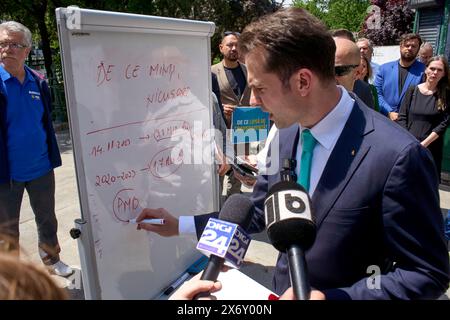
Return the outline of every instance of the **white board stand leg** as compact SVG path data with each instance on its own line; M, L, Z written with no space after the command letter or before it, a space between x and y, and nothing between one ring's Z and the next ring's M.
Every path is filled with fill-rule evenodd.
M72 238L77 239L78 248L79 252L81 268L82 280L84 291L84 295L86 300L97 300L101 299L100 294L99 286L96 276L97 272L94 261L95 261L95 254L91 249L90 242L91 244L89 228L88 230L86 220L82 219L77 219L73 222L75 223L75 228L70 230L70 234Z

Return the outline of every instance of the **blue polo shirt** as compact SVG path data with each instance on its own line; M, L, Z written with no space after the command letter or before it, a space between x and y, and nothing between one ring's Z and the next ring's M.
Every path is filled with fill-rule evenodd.
M6 115L8 159L10 168L11 179L16 181L25 182L38 178L46 174L52 169L49 158L46 132L43 126L44 107L41 98L39 88L35 80L29 71L25 69L26 75L23 83L21 84L18 79L12 76L0 65L0 76L3 81L3 88L0 89L6 93L7 101Z

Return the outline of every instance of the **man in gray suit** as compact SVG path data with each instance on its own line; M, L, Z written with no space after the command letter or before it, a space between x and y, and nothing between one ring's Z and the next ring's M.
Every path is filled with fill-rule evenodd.
M211 67L211 71L217 76L219 84L221 97L221 101L223 105L226 122L228 127L230 128L231 120L231 116L235 108L239 106L249 106L250 96L250 91L246 82L247 72L246 67L238 61L239 53L237 49L239 33L233 32L225 32L222 41L219 46L220 51L223 56L223 60Z
M231 118L235 108L241 106L249 106L250 98L250 91L247 85L247 71L245 65L238 62L239 54L237 47L240 33L227 31L224 35L219 47L220 51L223 56L223 60L211 67L212 74L216 74L220 90L220 97L227 126L230 130L231 126ZM241 183L234 175L232 170L226 174L224 181L225 191L225 197L235 193L239 193L241 189ZM235 153L238 155L249 155L248 145L245 145L247 150L242 151L235 147Z

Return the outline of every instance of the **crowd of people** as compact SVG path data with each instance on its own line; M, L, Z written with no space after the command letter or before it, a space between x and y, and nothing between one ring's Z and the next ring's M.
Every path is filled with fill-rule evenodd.
M317 232L316 241L306 254L313 299L436 299L447 290L449 282L449 257L444 237L438 190L443 146L443 136L449 123L449 66L445 57L430 55L430 47L416 34L405 34L400 41L400 59L381 65L372 62L373 46L369 38L354 39L352 33L345 30L328 31L322 22L303 9L285 8L252 22L241 32L225 32L219 48L224 60L211 67L215 107L214 124L223 131L231 126L231 114L241 106L257 106L269 113L273 124L269 136L277 138L267 142L258 161L262 174L249 182L228 166L219 166L218 174L227 178L223 182L225 196L241 192L241 183L252 185L253 219L247 232L256 233L265 230L263 202L269 189L281 179L280 174L264 174L265 155L277 154L281 163L286 159L297 159L296 173L311 198ZM47 84L24 64L31 47L31 32L18 22L0 23L0 220L1 232L12 238L8 249L0 251L0 298L34 298L25 294L22 288L31 285L18 275L36 268L18 259L19 215L24 189L28 192L38 228L40 256L50 272L66 277L74 271L60 260L54 201L55 183L53 169L62 164L51 120L51 101ZM178 217L164 209L145 208L137 219L162 218L168 222L163 225L139 224L138 229L154 232L166 237L189 233L200 235L210 217L217 217L218 213ZM284 299L294 299L286 252L280 252L274 273L273 290ZM191 299L199 292L220 290L221 284L195 278L184 285L172 298ZM53 294L34 297L47 299L64 299L65 295L53 286L38 267L32 277L40 278L41 284L31 284ZM378 265L381 273L380 289L367 288L367 266ZM310 170L301 170L306 136L314 140Z

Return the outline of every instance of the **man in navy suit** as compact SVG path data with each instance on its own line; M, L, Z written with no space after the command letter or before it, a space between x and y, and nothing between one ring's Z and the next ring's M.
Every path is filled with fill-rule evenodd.
M377 72L374 83L377 91L381 114L388 115L391 120L396 121L402 100L407 90L411 86L415 86L421 83L425 65L416 59L418 53L422 42L421 37L417 34L407 34L402 37L400 44L400 59L382 65Z
M297 158L296 174L301 176L303 140L304 132L309 132L316 142L312 152L312 163L308 191L312 200L313 215L317 228L316 240L306 254L310 283L312 287L311 299L436 299L445 292L449 281L449 259L443 236L443 223L439 205L438 182L430 153L403 129L369 108L358 98L336 84L334 67L335 43L323 24L303 9L287 8L262 18L246 27L241 36L240 49L245 53L248 70L248 83L252 90L251 104L261 106L280 129L279 138L271 141L267 165L289 158ZM138 228L156 232L164 236L172 236L191 231L200 235L210 215L182 216L178 219L163 209L144 209L139 218L165 218L168 222L162 226L140 224ZM261 232L265 227L263 204L268 190L281 179L279 171L258 177L251 199L255 206L250 232ZM286 254L280 253L274 275L274 292L293 298Z

